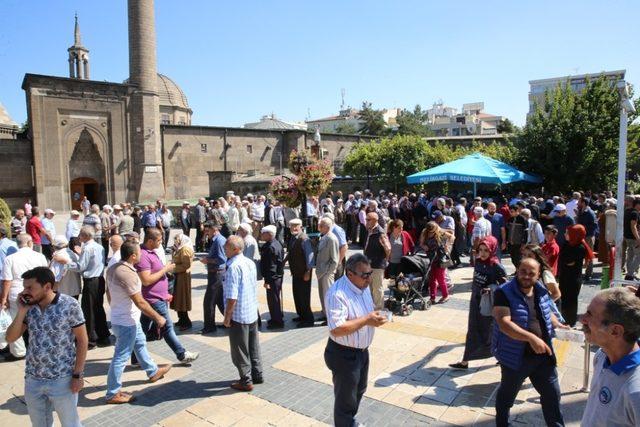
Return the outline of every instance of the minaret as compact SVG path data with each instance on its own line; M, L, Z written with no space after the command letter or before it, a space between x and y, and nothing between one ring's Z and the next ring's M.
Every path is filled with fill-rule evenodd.
M89 50L82 45L77 13L75 17L74 40L74 44L68 48L69 58L68 57L69 67L69 74L70 78L85 79L89 79Z
M132 87L130 103L131 145L133 175L134 181L130 188L131 192L129 196L137 201L150 201L164 197L165 191L163 175L159 118L159 99L157 86L156 38L153 0L128 0L129 65L130 71L129 83Z

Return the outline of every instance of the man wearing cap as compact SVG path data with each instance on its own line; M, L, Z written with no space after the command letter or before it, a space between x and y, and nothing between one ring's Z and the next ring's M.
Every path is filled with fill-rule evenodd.
M31 236L27 234L18 234L17 241L18 250L7 256L3 264L1 280L3 284L2 294L0 298L0 308L9 308L9 312L13 320L18 315L19 307L17 300L18 296L24 289L22 275L26 272L36 267L47 267L48 263L44 255L33 250L33 242ZM26 354L26 348L23 340L21 337L10 344L10 354L4 357L6 361L22 359Z
M566 230L571 226L575 224L573 218L568 215L567 208L563 203L559 203L555 205L553 211L553 215L552 224L557 228L558 232L556 236L556 240L559 246L562 247L566 240L565 235Z
M211 242L207 257L199 259L207 266L207 286L203 302L204 320L204 326L200 334L207 334L216 332L217 328L215 322L215 311L216 305L223 314L224 312L224 306L222 282L222 277L224 273L227 260L224 249L226 238L220 233L219 226L208 220L204 225L204 232Z
M52 240L56 234L55 225L52 220L55 214L55 212L51 209L45 209L44 213L44 217L41 222L44 229L45 229L46 233L41 236L42 252L48 260L52 260L51 259L53 253Z
M260 251L261 256L260 263L260 267L261 273L264 279L264 286L266 290L268 307L270 314L267 329L280 329L284 327L284 320L282 310L282 303L281 298L284 263L284 255L282 246L276 238L277 230L275 225L269 225L261 228L261 239L265 242Z
M287 254L283 262L289 262L289 267L292 277L292 285L293 297L297 315L293 320L298 323L298 327L304 327L313 326L314 319L310 304L311 292L311 283L313 260L313 251L310 240L302 230L302 221L296 218L290 220L289 224L291 237L288 243L288 247Z
M80 221L79 223L80 213L76 210L72 210L70 213L70 217L68 220L66 225L65 236L68 241L75 237L78 237L80 230Z

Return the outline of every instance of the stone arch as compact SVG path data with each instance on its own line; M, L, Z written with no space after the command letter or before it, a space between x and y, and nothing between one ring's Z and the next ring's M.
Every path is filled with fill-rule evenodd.
M74 146L69 162L69 182L71 183L80 178L90 179L96 182L98 187L95 202L101 204L105 203L107 199L107 187L105 165L104 161L91 133L85 128L80 133L77 141Z

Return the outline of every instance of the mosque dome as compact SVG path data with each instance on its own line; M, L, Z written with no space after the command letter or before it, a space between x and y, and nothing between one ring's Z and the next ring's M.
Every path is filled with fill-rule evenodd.
M160 106L175 107L190 110L189 104L186 96L179 86L171 79L165 75L158 73L158 90Z

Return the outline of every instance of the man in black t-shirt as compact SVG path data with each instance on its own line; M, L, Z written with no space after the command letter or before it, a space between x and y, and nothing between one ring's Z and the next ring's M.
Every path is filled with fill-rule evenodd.
M624 224L623 233L625 241L626 251L626 271L625 280L638 280L636 275L640 262L640 197L636 197L633 201L631 207L624 212Z
M517 202L509 207L511 217L506 221L506 225L508 248L512 262L517 269L521 259L521 249L526 244L528 233L527 234L528 223L526 219L520 214L525 205L521 202Z

